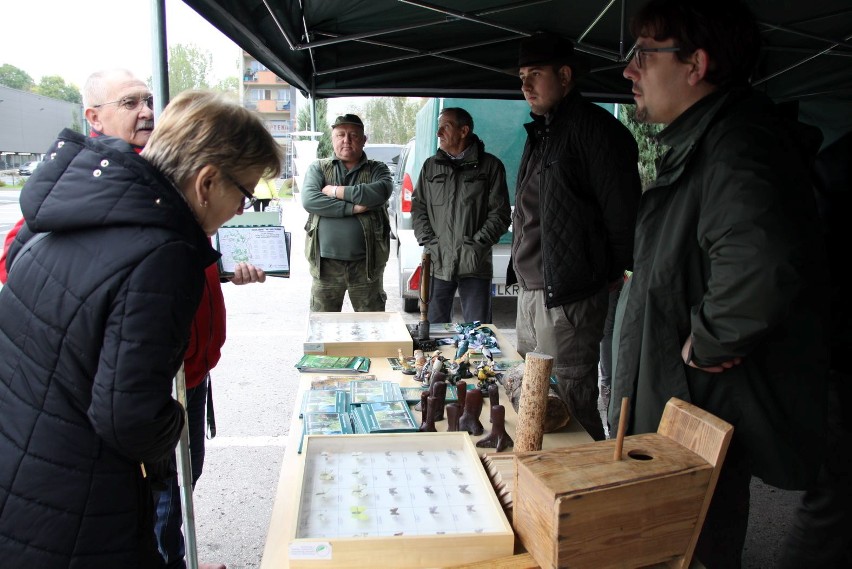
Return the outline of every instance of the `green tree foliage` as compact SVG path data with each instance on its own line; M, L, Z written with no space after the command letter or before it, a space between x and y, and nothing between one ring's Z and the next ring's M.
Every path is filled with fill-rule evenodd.
M423 103L404 97L376 97L367 101L362 112L362 118L365 123L365 129L369 136L369 142L374 143L405 144L415 133L416 115Z
M656 142L655 136L662 130L662 125L641 123L635 119L635 105L619 105L619 120L630 130L637 142L639 150L639 165L642 188L646 188L656 177L656 164L658 159L664 152L664 148Z
M31 91L35 87L35 83L30 75L24 71L10 64L3 64L0 68L0 84L15 89L26 91Z
M218 82L214 89L223 93L233 96L238 99L240 90L240 82L236 76L231 76Z
M317 153L317 158L326 158L333 156L333 149L330 135L331 131L330 126L330 122L327 117L328 103L328 99L320 99L315 101L317 118L316 131L324 133L320 138ZM297 122L297 130L304 131L311 130L310 105L306 104L298 111Z
M181 92L188 90L210 88L209 78L212 70L212 56L209 51L200 49L193 44L186 45L177 43L169 48L169 59L168 63L169 75L169 98L172 99Z
M46 76L42 77L39 83L33 90L36 94L73 103L82 104L82 98L79 90L74 84L66 84L62 77L53 75L55 76Z
M84 132L82 128L81 120L80 116L78 112L71 112L71 124L70 128L76 132L83 134Z

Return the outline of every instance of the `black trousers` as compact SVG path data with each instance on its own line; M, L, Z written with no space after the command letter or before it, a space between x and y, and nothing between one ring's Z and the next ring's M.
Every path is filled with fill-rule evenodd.
M805 492L796 511L791 529L781 547L777 569L796 569L804 567L811 569L831 569L852 566L852 467L848 461L852 453L852 417L848 408L852 394L852 374L834 372L831 377L830 388L827 458L821 468L816 486Z
M254 211L258 212L265 211L271 202L271 198L267 199L268 198L258 198L253 205Z
M473 278L461 278L454 281L448 281L432 277L431 282L431 292L428 311L428 319L430 323L438 323L453 322L453 306L456 290L458 290L460 298L462 311L462 322L469 322L478 321L485 323L491 323L491 279Z

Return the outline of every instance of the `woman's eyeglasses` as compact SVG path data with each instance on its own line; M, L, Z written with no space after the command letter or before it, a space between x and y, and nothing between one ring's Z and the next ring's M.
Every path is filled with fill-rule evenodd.
M642 69L644 54L649 53L672 53L681 51L681 47L668 47L646 48L637 46L634 50L634 52L632 60L634 60L638 69Z
M242 208L243 210L247 210L253 206L257 200L249 191L235 180L232 176L225 174L225 175L238 189L245 197L243 201Z
M133 111L138 110L144 103L149 109L153 109L154 105L153 100L153 95L147 95L149 96L142 97L132 96L124 97L118 100L104 103L92 106L95 108L99 108L106 105L114 104L123 108L128 111Z

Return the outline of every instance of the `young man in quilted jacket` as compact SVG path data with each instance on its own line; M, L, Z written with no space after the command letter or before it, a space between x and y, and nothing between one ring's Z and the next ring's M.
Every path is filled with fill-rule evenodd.
M624 271L631 269L635 217L641 192L637 144L625 126L604 109L583 99L575 85L583 67L569 40L543 31L521 41L518 66L524 96L531 107L533 121L525 125L528 136L518 174L513 222L512 264L506 281L520 283L516 324L518 350L521 356L532 350L553 356L558 392L571 414L596 441L606 438L598 407L598 365L610 291L622 285Z

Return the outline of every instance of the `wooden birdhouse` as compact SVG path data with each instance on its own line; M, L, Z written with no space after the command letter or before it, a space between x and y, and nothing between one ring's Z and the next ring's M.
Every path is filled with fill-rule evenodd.
M639 435L552 450L518 454L514 495L513 527L523 545L542 568L570 567L575 568L639 567L659 563L674 567L688 567L733 430L731 425L688 403L672 397L667 405L657 433Z

